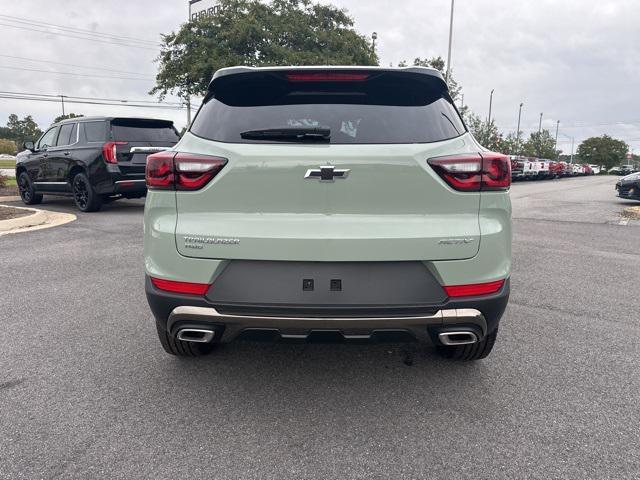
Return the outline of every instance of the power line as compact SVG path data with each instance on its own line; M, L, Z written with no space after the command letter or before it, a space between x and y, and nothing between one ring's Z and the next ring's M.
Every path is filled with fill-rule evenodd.
M118 39L126 41L132 41L138 43L142 43L150 45L158 45L157 41L150 40L122 35L117 35L75 27L64 26L40 21L7 15L0 14L0 18L2 18L6 21L41 27L46 27L53 28L73 33L86 34L90 34L96 36L100 36L113 39Z
M127 80L148 82L153 77L143 78L138 78L118 76L104 75L92 74L84 73L86 74L79 73L48 70L35 69L23 67L1 66L0 64L0 69L4 69L45 73L82 77L102 78L111 79Z
M124 106L146 108L185 109L186 107L184 103L178 102L165 102L145 100L118 99L94 97L80 97L64 95L64 99L65 103L71 103L95 105ZM37 94L21 92L12 92L0 91L0 98L18 100L31 100L35 101L60 102L62 97L61 95L41 94ZM192 105L192 109L198 109L199 105Z
M161 104L172 105L183 105L183 102L169 102L150 100L142 100L120 99L109 98L93 97L84 97L69 95L64 95L65 98L87 100L97 100L113 102L119 102L146 103ZM16 95L40 97L53 98L60 99L60 95L48 94L40 94L34 93L20 92L0 91L0 94L9 95Z
M130 74L144 76L148 78L152 78L150 76L142 73L119 70L109 68L97 67L82 65L59 62L51 61L52 60L33 59L10 55L0 54L0 58L1 57L7 58L36 63L47 63L55 65L68 66L87 69L103 71L114 73Z
M62 36L72 38L108 44L120 46L126 46L134 48L149 50L157 52L159 49L134 44L115 41L110 41L106 39L98 38L92 38L84 36L80 36L59 32L55 32L44 30L39 30L31 28L25 26L13 25L4 23L0 23L0 26L4 26L12 28L20 29L42 33L50 35Z

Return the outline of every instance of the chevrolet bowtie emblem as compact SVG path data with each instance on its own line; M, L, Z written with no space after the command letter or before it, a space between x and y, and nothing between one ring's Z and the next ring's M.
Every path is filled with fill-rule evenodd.
M307 170L304 179L318 179L322 182L333 182L336 178L340 179L344 179L348 177L350 170L348 169L337 169L333 166L321 166L316 169L311 169Z

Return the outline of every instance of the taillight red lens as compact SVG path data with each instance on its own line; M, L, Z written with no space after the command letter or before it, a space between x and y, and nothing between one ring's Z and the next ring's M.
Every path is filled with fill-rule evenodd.
M175 152L160 152L147 156L146 162L146 183L149 188L162 189L174 189L174 164L173 160L176 154Z
M178 153L174 158L176 177L176 188L179 190L196 190L201 188L217 175L222 168L226 165L227 160L223 158L210 156L197 155L185 153Z
M477 191L504 190L508 189L511 183L511 163L509 157L501 154L484 152L480 154L465 154L433 158L428 160L429 165L453 188L460 191Z
M298 72L286 73L286 78L291 82L348 82L363 81L369 78L369 73L364 72L344 71L302 71Z
M129 143L127 142L116 141L118 142L109 142L104 144L102 148L103 157L106 163L117 164L117 145L126 145Z
M154 189L197 190L203 187L213 179L228 162L225 158L210 156L185 153L164 152L147 156L146 175L147 187Z
M446 293L449 297L458 297L477 296L493 294L501 290L504 284L505 280L495 281L495 282L476 284L449 286L443 286Z
M164 279L154 278L152 276L151 281L154 286L160 290L175 293L195 295L204 295L210 287L210 284L205 284L185 282L173 281Z
M468 154L466 155L461 155L432 158L428 162L434 169L452 188L462 191L480 191L481 185L482 157L478 154Z
M506 155L495 153L483 153L481 155L483 159L482 190L505 190L509 188L511 184L511 165L509 159Z

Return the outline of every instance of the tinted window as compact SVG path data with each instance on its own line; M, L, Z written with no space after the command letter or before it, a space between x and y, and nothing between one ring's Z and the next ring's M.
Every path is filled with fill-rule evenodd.
M170 125L132 125L114 125L112 127L112 136L115 141L140 142L170 142L174 143L178 142L179 137L174 128Z
M87 142L104 142L106 139L106 126L105 122L87 122L83 124L86 138Z
M56 144L58 146L65 146L70 145L76 142L76 123L70 124L65 124L60 127L60 132L58 136L58 140Z
M330 128L332 144L372 144L427 143L453 138L463 134L466 130L457 112L446 95L443 84L431 79L424 80L427 75L383 75L365 82L313 82L297 84L266 76L247 82L239 81L216 87L215 93L209 97L194 121L191 132L205 138L222 142L239 143L265 143L261 140L241 139L241 133L252 130L307 127Z
M38 150L47 148L55 145L56 136L58 131L58 127L54 127L46 132L40 140L37 147Z

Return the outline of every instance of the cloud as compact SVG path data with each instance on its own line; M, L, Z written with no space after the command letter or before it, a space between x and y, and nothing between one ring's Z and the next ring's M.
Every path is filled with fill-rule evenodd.
M640 2L633 0L565 0L561 2L549 0L457 0L455 11L453 61L454 75L464 88L465 102L478 114L486 117L490 90L495 88L493 114L499 126L506 131L515 129L519 102L525 102L522 124L524 129L537 130L540 111L544 113L543 125L553 130L560 119L560 146L568 150L571 142L565 136L575 137L579 141L591 135L606 133L621 138L640 150L640 112L640 97L637 93L637 80L640 76L640 44L637 32L637 20L640 16ZM446 58L450 2L446 0L367 0L333 0L334 4L347 8L356 21L356 28L364 35L378 32L378 47L383 66L419 57L440 55ZM101 32L158 40L160 34L176 29L187 16L188 0L115 0L104 2L33 0L25 3L1 0L2 14ZM154 51L112 45L4 27L2 54L109 68L154 76ZM2 90L115 98L147 99L154 80L139 81L69 76L1 69ZM13 112L23 115L33 113L40 124L45 125L60 113L60 105L0 100L0 121ZM142 114L174 119L179 126L185 123L186 113L160 110L140 112L122 107L73 106L73 111L89 114ZM0 66L7 66L95 73L88 70L0 57Z

